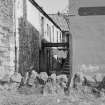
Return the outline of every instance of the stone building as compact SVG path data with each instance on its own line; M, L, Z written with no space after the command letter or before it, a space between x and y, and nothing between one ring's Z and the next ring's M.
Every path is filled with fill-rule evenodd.
M0 79L5 75L10 74L8 73L12 74L12 73L15 69L15 46L14 31L14 21L13 16L14 18L13 8L14 8L13 4L13 0L0 0Z
M53 69L53 57L54 59L53 49L58 49L56 47L54 48L52 45L52 44L57 43L61 43L62 41L62 31L60 27L54 22L42 8L33 0L27 0L26 5L27 3L27 18L28 22L32 24L34 28L35 29L37 30L39 34L37 34L39 39L36 41L39 41L35 44L37 45L38 43L38 48L35 49L39 52L36 55L34 50L34 52L35 56L39 59L37 60L35 57L34 62L35 60L38 64L38 68L35 68L36 64L34 63L35 64L34 68L39 72L47 72L49 75ZM32 47L35 48L35 47L36 46ZM49 45L51 46L46 46Z
M34 69L39 72L43 71L48 72L49 72L50 69L53 69L52 64L52 57L53 59L55 55L53 55L53 49L57 49L57 47L52 46L52 44L53 43L58 44L56 43L62 44L62 29L53 21L51 17L49 17L45 11L33 0L1 0L0 3L0 44L1 42L0 47L0 78L1 78L6 75L12 75L16 70L16 72L20 72L23 76L25 73L25 72L31 69ZM49 43L47 44L51 45L50 47L46 47L46 43ZM65 43L64 46L66 45ZM44 47L42 46L45 45Z

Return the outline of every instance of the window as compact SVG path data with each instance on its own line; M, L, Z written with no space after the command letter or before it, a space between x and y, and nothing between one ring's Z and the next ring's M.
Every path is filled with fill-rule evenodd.
M48 36L51 42L51 29L49 25L47 23L47 38Z
M57 43L59 41L58 36L58 30L57 33Z
M51 41L51 27L49 27L49 33L50 43Z
M60 42L62 42L62 33L60 31Z
M47 36L49 36L49 27L47 23Z
M41 33L44 37L44 17L41 17Z
M52 26L52 33L53 43L54 41L54 26Z

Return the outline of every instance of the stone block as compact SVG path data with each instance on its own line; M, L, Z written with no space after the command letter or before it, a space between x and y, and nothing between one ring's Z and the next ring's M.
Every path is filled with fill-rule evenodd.
M20 73L14 73L11 77L11 81L19 83L21 82L22 77Z

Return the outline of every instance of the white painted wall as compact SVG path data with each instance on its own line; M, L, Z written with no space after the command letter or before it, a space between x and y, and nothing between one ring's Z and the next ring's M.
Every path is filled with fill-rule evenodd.
M45 18L44 19L44 39L48 41L49 42L53 42L57 42L57 30L58 32L58 38L60 38L60 33L61 33L60 29L59 29L46 17L32 4L29 0L27 0L27 19L29 23L30 23L39 31L40 35L42 34L41 31L41 26L42 28L41 23L41 17ZM47 35L47 24L48 24L51 30L51 37L50 39L50 35ZM54 28L54 41L53 40L53 26ZM60 39L58 39L59 41L60 43Z
M58 33L58 38L60 38L60 33L61 33L60 29L59 29L48 19L44 16L43 15L44 19L44 37L47 41L52 42L57 42L57 31ZM51 29L51 39L50 41L50 36L47 35L47 23ZM54 28L54 34L53 31L53 26ZM58 39L59 41L60 43L60 39ZM54 36L54 41L53 39Z
M27 19L30 24L32 24L40 33L40 16L39 18L40 13L38 9L36 8L35 7L29 0L27 0Z

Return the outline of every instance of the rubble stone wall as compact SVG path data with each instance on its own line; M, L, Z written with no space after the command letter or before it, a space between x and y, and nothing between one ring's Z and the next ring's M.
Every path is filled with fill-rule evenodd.
M19 70L22 75L24 75L25 71L30 70L30 67L33 66L35 70L39 71L39 32L26 20L22 19L18 20L20 21L19 24L20 22L19 29Z

